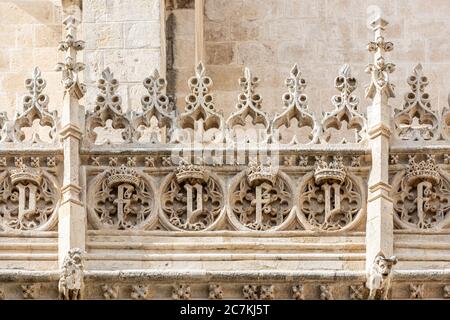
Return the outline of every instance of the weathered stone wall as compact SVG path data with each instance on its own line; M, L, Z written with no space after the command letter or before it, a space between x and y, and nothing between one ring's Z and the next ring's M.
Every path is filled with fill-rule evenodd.
M17 106L21 107L22 97L26 91L24 83L25 79L30 77L34 66L39 66L47 83L46 91L50 96L50 109L60 108L63 90L60 84L61 75L53 70L59 57L56 47L62 37L61 16L62 11L60 2L48 0L27 0L25 1L0 1L0 111L8 111L8 116L11 118Z
M125 110L129 108L136 109L140 107L140 98L143 92L142 82L144 78L151 74L155 68L160 68L161 47L160 42L160 0L92 0L83 2L83 37L86 42L85 59L87 66L85 74L85 81L88 87L86 108L91 108L94 102L97 91L96 82L100 77L101 73L106 67L110 67L114 74L121 84L120 91L123 101L122 105Z
M344 63L350 63L353 73L359 81L359 87L356 93L361 99L360 107L363 111L370 102L363 99L364 87L369 81L369 76L363 72L371 58L366 49L366 44L373 36L367 26L367 8L370 4L379 6L390 23L386 33L386 39L394 42L395 48L388 59L398 66L392 77L392 81L397 87L397 97L390 103L394 107L399 107L408 88L405 80L417 62L421 62L431 83L428 89L431 95L433 108L440 109L447 104L447 94L450 83L450 60L448 36L450 32L450 2L446 0L436 0L429 3L419 0L362 1L314 0L205 0L205 38L207 71L214 81L217 105L227 115L233 110L237 100L238 80L244 66L249 66L255 75L261 77L260 92L264 98L263 109L272 113L281 111L281 95L285 91L284 80L293 64L297 62L308 84L307 91L311 108L317 112L332 110L330 100L335 91L333 84L339 68ZM176 88L177 96L182 97L188 90L186 81L193 73L194 60L193 47L193 10L178 10L175 14L175 34L185 39L175 50ZM179 99L179 106L185 103Z

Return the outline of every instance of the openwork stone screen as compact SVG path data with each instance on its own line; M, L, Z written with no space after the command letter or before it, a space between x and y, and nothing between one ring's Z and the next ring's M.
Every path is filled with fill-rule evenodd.
M450 298L449 246L450 202L450 106L440 112L430 103L428 71L418 63L411 71L403 104L395 107L388 104L397 92L389 77L396 69L389 56L395 45L382 34L389 23L377 16L371 23L373 37L366 47L373 62L366 67L367 79L355 79L349 63L336 70L331 111L319 114L309 107L308 80L301 73L302 63L295 64L285 78L285 89L276 114L268 113L258 88L259 78L247 67L237 81L241 88L231 115L225 118L214 98L213 79L200 61L188 79L184 110L166 90L167 82L157 69L141 81L145 90L139 110L125 111L113 64L106 68L98 80L95 100L85 102L95 107L88 111L79 103L87 91L79 76L86 66L77 59L86 44L77 37L78 19L70 15L64 19L65 35L58 48L65 57L56 67L61 74L64 93L61 112L49 111L48 104L53 95L46 91L46 74L35 67L25 81L23 102L10 120L5 113L0 114L0 267L0 297L5 298L79 298L134 299L165 298L325 299ZM369 81L364 98L354 94L360 80ZM372 101L366 113L361 112L360 99Z

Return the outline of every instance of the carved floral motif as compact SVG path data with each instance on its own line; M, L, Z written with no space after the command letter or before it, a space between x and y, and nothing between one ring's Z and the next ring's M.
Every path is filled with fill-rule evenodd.
M286 79L286 85L288 88L288 92L283 95L284 110L281 114L276 115L272 123L272 129L274 135L277 131L281 137L273 136L272 139L277 140L281 139L282 132L280 128L283 126L289 128L293 119L297 120L299 128L306 127L311 127L311 132L309 136L310 142L308 142L313 144L318 142L320 130L319 129L319 124L316 119L314 113L311 112L308 107L307 97L304 91L306 87L306 80L301 77L301 73L297 65L295 64L290 73L290 77ZM295 145L300 144L299 137L296 134L288 144L289 145Z
M416 141L421 140L435 140L439 137L438 133L439 125L438 115L431 109L430 98L429 94L425 92L425 88L428 84L429 81L427 77L423 75L423 69L421 64L418 64L414 69L412 75L408 77L407 81L412 90L404 96L405 102L403 108L396 110L394 118L395 121L396 131L399 137L404 140L412 140Z
M427 155L427 159L416 163L415 156L410 156L408 165L406 169L401 171L393 178L391 195L394 205L394 220L397 226L401 228L412 229L439 229L445 227L448 221L450 206L450 181L448 175L440 169L436 163L433 155Z
M102 72L102 78L98 82L99 93L96 100L96 105L93 111L89 112L86 117L86 124L87 136L94 144L99 144L112 143L111 139L115 140L112 142L131 142L132 136L132 128L128 119L123 113L121 105L122 99L117 93L119 83L114 77L109 67ZM99 140L98 131L96 128L102 128L106 136ZM110 120L110 127L108 127L108 123ZM119 135L117 135L117 131L120 131ZM119 140L115 139L119 136Z
M57 112L48 110L49 99L48 95L42 93L48 83L42 78L40 69L36 67L33 71L32 77L25 81L25 85L29 92L23 99L23 110L16 113L12 122L13 124L12 131L8 125L4 129L6 130L2 136L3 142L17 142L29 144L44 143L50 143L55 142L57 126ZM32 128L35 120L39 120L39 125L42 129L45 127L50 127L48 133L41 137L43 130L38 130L33 127L32 137L26 137L24 130L26 128Z
M272 230L282 228L288 221L293 206L292 195L292 190L285 176L270 166L259 164L252 162L246 172L241 174L236 181L235 185L231 187L230 192L229 201L231 208L231 212L230 216L233 223L238 229L247 229L261 231Z
M167 83L165 79L161 78L158 71L155 69L154 73L144 80L143 84L148 93L142 97L141 101L143 111L134 115L133 119L133 123L135 139L138 142L149 142L155 144L159 143L162 144L169 142L174 128L175 108L173 101L171 101L167 95L163 93Z
M321 138L322 142L329 142L331 135L329 129L333 128L337 130L341 130L343 121L347 122L348 129L355 130L355 137L354 142L358 143L363 140L366 128L366 119L358 110L359 99L351 93L356 89L357 81L351 74L350 65L344 64L339 71L339 76L335 78L335 86L338 91L340 91L340 95L334 95L331 101L334 107L334 110L324 113L322 121L322 128L323 132ZM347 143L345 137L340 143Z
M299 199L299 218L303 225L308 229L328 231L336 231L348 228L359 220L363 206L363 189L356 179L349 175L343 163L343 159L339 156L335 156L331 162L327 162L325 156L316 158L315 171L305 176L301 185Z
M223 195L224 191L218 178L213 175L203 166L195 165L182 161L178 167L175 174L170 175L164 184L161 196L161 206L163 214L163 220L168 227L175 230L199 231L212 228L218 222L224 207Z
M149 227L156 218L155 199L154 189L151 183L145 175L136 169L124 166L119 167L115 167L105 171L94 179L88 189L88 209L90 221L96 229L140 229Z
M59 204L60 193L55 178L42 169L28 167L23 164L14 169L4 171L0 175L0 228L7 230L50 230L55 226L57 219L57 215L56 211Z

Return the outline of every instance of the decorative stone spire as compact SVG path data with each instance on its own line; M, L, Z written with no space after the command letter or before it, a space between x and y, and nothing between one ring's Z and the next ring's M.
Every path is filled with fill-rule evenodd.
M389 183L389 145L391 133L391 108L388 103L389 98L394 98L394 86L390 83L389 76L395 69L395 64L385 62L384 53L392 51L394 45L390 42L386 42L383 36L383 32L388 23L378 16L370 25L374 33L374 40L368 44L368 49L373 55L374 63L368 65L365 71L371 75L371 81L369 86L366 90L366 97L372 100L372 104L367 108L369 145L371 149L372 165L368 182L368 196L366 234L366 269L368 273L378 255L391 256L393 252L393 203L390 195L391 187Z
M323 135L322 140L326 142L330 139L330 135L328 131L329 128L341 129L343 121L347 121L348 129L355 129L355 142L358 143L364 139L363 134L366 130L366 119L358 110L359 99L353 93L357 86L357 81L351 74L351 70L349 64L344 64L339 71L339 75L335 79L335 87L340 93L332 97L331 101L334 107L334 110L325 113L322 121ZM346 139L342 139L342 143L347 143Z
M79 73L85 69L85 65L83 63L77 62L77 53L85 48L85 42L81 40L77 40L77 26L80 22L73 16L68 16L63 22L66 32L65 40L60 42L58 49L61 51L66 53L64 62L56 64L56 71L62 71L62 82L66 91L78 99L81 99L84 95L86 91L86 86L79 81Z
M320 132L318 123L314 114L308 108L307 96L305 93L305 89L307 85L306 80L302 76L297 64L295 64L290 72L290 76L286 79L285 83L289 91L285 93L282 98L284 106L283 112L275 117L273 121L272 130L278 130L281 126L290 127L292 119L297 119L298 123L298 127L310 126L312 130L310 136L310 143L317 143L319 137L318 133ZM295 145L300 143L297 136L295 135L289 144ZM277 137L273 137L275 140Z
M389 74L395 71L395 65L392 63L386 63L383 53L392 51L394 46L392 42L386 42L383 36L383 32L388 23L388 22L381 18L378 18L371 23L371 27L375 35L375 40L368 43L368 51L374 54L374 64L369 64L366 68L366 73L371 74L371 81L369 86L366 90L366 98L374 99L376 93L378 92L382 95L391 98L395 97L394 90L394 85L391 84L389 80Z
M185 97L186 105L186 111L180 115L179 124L182 129L188 128L199 129L201 133L212 128L223 129L223 118L221 114L216 111L213 97L209 90L212 87L213 83L212 79L206 75L206 69L201 61L195 68L195 76L189 79L188 83L191 93Z
M43 93L47 83L42 77L40 69L35 67L30 78L25 81L25 85L29 93L23 97L23 110L15 115L14 121L14 129L12 135L12 141L17 141L21 142L25 140L25 135L22 129L26 127L32 127L34 120L39 119L41 126L48 126L52 129L49 132L49 138L54 141L56 134L57 111L48 112L49 96ZM42 143L38 132L34 132L30 143Z
M257 76L253 76L249 68L245 68L244 72L244 76L238 80L242 90L238 97L238 102L236 106L237 110L228 118L227 123L228 127L232 128L236 125L246 126L246 116L251 116L253 124L263 124L267 129L269 126L269 120L266 113L261 110L262 104L262 99L260 94L256 93L255 90L260 80Z
M395 122L397 135L404 140L412 140L416 141L423 140L432 140L438 138L438 130L439 122L437 114L432 110L430 100L430 95L424 91L429 82L427 77L423 75L423 69L421 63L415 66L412 74L408 78L407 82L411 89L404 97L405 102L403 106L400 110L396 110L395 115Z

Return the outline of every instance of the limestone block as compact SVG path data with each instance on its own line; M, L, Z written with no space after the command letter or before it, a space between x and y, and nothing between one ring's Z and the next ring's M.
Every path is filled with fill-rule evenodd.
M285 8L285 13L286 17L305 18L315 18L320 16L318 15L323 15L323 11L325 7L320 0L311 0L307 1L299 0L293 0L289 1L286 1Z
M0 27L0 40L1 38L0 44L0 48L8 48L15 47L15 30L16 32L15 26L8 24L1 24Z
M150 16L154 19L158 19L160 14L159 4L160 0L106 0L106 16L108 22L127 21L142 21L149 20Z
M34 46L34 30L36 26L32 24L26 25L28 24L24 24L22 25L16 25L15 27L16 45L19 47L27 47L29 48ZM55 42L53 43L49 46L54 47ZM58 37L57 41L61 40ZM3 25L2 28L0 29L3 29Z
M62 36L62 28L60 24L53 25L36 25L34 29L35 32L34 37L34 47L50 47L54 48L57 43L61 40Z
M271 64L276 62L276 58L274 44L267 42L268 43L254 42L242 42L238 44L237 52L237 63L248 66L252 66L260 64Z
M122 48L123 46L122 28L122 24L118 23L97 23L95 24L85 24L85 39L87 48Z
M53 17L53 11L54 5L52 1L2 1L0 4L0 22L7 24L24 24L37 23L50 24L54 22Z
M110 50L105 56L105 66L110 67L114 70L115 75L119 81L128 81L141 82L144 78L148 76L149 70L159 69L159 61L160 53L159 49L118 49L116 50Z
M87 23L104 22L106 22L107 8L107 0L91 0L89 1L85 1L83 4L83 21Z
M225 41L229 40L230 36L230 21L218 22L214 21L206 20L204 29L205 41Z
M161 43L160 34L160 24L157 20L155 21L138 22L130 23L125 23L123 32L124 40L124 44L125 48L145 48L160 47Z
M0 50L0 72L6 72L10 71L10 54L9 50Z
M225 42L219 43L206 43L205 49L206 53L206 63L213 65L225 65L230 64L234 62L234 53L235 49L234 47L234 43L230 42Z
M243 4L243 0L205 0L205 15L209 20L216 21L223 21L228 19L231 17L238 17L242 16Z

